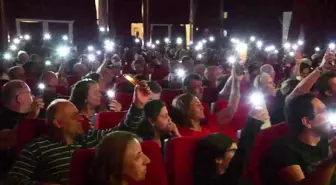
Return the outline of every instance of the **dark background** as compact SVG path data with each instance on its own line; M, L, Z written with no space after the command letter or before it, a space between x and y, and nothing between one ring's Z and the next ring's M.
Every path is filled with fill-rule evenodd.
M281 39L282 27L281 23L283 11L294 11L294 16L292 22L290 33L290 38L297 39L301 25L303 26L308 46L327 42L327 41L336 39L336 0L330 0L224 0L224 10L228 12L228 19L224 20L223 27L230 33L247 36L252 34L260 37L267 41L279 43ZM7 26L11 34L15 34L15 18L25 18L67 20L74 20L74 41L79 44L93 42L98 38L96 19L95 4L94 0L4 0ZM149 17L150 23L173 24L173 36L184 36L184 28L179 25L188 23L189 17L189 0L150 0L150 5ZM130 34L130 24L133 22L142 22L141 15L141 0L110 0L110 21L114 22L117 37L122 38ZM195 35L204 35L204 30L208 29L210 34L218 35L221 24L220 19L220 0L195 0L197 5L196 12L196 27L199 28ZM42 35L38 29L43 25L24 25L21 29L34 30L32 34L37 36ZM51 32L64 32L62 26L53 25ZM158 37L166 33L155 33L152 35ZM156 32L165 32L162 29Z

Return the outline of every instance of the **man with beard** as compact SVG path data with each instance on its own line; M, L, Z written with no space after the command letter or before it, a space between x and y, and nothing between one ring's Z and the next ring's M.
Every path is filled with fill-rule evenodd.
M287 96L285 110L286 120L290 129L290 134L283 138L277 139L268 150L261 163L261 175L265 185L301 184L308 185L322 185L333 184L333 176L336 165L336 141L334 137L329 144L327 136L331 133L332 129L330 121L336 121L328 119L327 115L326 106L318 99L313 95L308 92L324 70L329 69L334 58L333 53L326 53L322 64L299 84L290 95ZM328 157L330 146L332 156Z

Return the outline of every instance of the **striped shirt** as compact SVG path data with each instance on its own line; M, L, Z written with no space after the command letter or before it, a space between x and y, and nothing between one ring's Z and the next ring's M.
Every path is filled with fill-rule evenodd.
M47 136L41 137L34 140L23 149L19 157L11 171L9 172L7 182L8 185L38 185L42 182L47 183L52 183L66 185L68 182L70 165L72 153L78 149L92 148L95 147L104 136L109 133L116 130L123 130L132 131L137 127L142 116L142 110L132 106L126 116L125 120L121 122L118 127L107 130L91 130L84 136L77 140L71 145L67 145L63 142L57 141ZM131 114L130 112L135 112Z

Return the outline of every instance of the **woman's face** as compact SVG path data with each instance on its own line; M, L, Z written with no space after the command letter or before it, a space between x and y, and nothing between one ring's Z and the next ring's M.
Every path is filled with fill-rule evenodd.
M235 154L235 153L237 149L237 145L236 143L232 143L231 147L224 153L224 157L222 158L218 158L216 159L217 167L219 174L223 174L228 167L230 163L230 162Z
M99 86L98 84L90 84L89 87L88 91L87 104L93 107L99 106L101 102L101 95L100 91Z
M171 123L171 119L168 113L168 111L165 105L164 107L162 107L160 112L156 120L153 122L155 129L159 131L160 132L166 132L169 124Z
M204 113L204 109L201 103L197 97L194 97L190 105L189 112L189 119L198 120L203 119L205 118Z
M142 149L140 144L138 140L134 139L129 142L126 148L125 155L124 153L123 170L123 176L127 179L131 179L135 181L140 181L145 179L147 168L147 166L150 162L149 158L142 152Z

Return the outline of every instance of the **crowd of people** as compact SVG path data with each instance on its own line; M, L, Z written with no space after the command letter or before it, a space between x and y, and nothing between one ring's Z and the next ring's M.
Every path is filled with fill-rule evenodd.
M266 151L259 164L260 177L263 185L289 184L320 185L335 184L336 150L335 130L336 116L333 117L333 105L336 94L335 53L328 49L323 56L315 55L298 59L288 56L281 60L275 52L265 56L257 54L246 59L240 58L237 65L231 65L221 50L204 49L202 55L190 49L162 47L142 47L137 46L114 52L97 52L92 47L79 54L73 49L68 56L56 57L45 56L19 51L16 58L2 60L0 124L0 182L4 184L23 185L64 185L69 184L69 170L73 152L82 149L95 148L95 156L85 176L87 184L111 185L124 184L131 181L140 181L146 179L146 167L152 160L143 153L140 143L148 140L157 143L164 157L166 144L175 138L188 137L198 137L193 166L193 185L211 185L218 184L233 185L256 184L246 173L250 160L251 152L260 133L281 124L289 128L289 133L276 139ZM29 119L45 119L45 132L27 143L18 151L16 146L20 136L17 131L23 121ZM125 116L118 125L105 129L96 129L98 115L104 112L125 112ZM132 95L132 101L127 105L117 96L121 94ZM175 92L170 101L160 95L168 92Z

